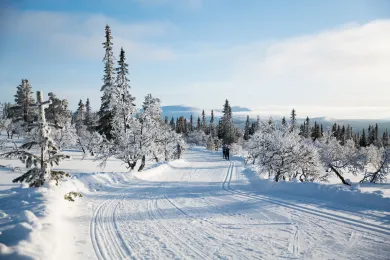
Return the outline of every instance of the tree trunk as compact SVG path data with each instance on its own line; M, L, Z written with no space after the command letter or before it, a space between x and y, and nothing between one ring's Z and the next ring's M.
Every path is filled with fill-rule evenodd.
M141 164L138 170L138 172L142 171L145 166L146 157L144 154L142 157Z
M136 161L134 162L129 161L127 162L129 167L127 167L131 170L133 170L136 164Z
M337 176L342 182L342 183L346 185L351 186L350 184L346 182L343 176L338 172L336 168L335 168L330 164L329 166L331 169Z

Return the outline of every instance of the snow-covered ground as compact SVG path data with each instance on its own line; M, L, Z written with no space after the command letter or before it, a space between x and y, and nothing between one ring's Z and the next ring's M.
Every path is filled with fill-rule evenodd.
M150 165L145 172L128 173L120 162L113 160L102 171L91 158L81 160L80 152L68 151L74 159L63 163L59 167L72 173L74 178L59 187L50 185L37 189L31 189L10 183L13 178L19 175L7 167L0 170L1 177L0 182L0 259L102 259L318 259L390 259L390 199L381 192L388 185L349 188L338 185L327 185L311 183L276 183L261 179L249 169L244 167L241 157L233 157L231 161L222 160L220 153L210 152L200 148L192 148L185 153L183 159L156 166ZM80 191L85 196L73 203L64 200L63 195L69 191ZM16 162L0 160L1 165L16 164Z

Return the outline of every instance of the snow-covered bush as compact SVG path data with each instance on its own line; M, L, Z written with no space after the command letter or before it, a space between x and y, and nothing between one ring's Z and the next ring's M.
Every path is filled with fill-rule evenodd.
M186 142L191 145L204 146L206 146L208 138L208 136L202 131L195 131L188 133L188 135L186 137Z
M390 150L382 147L378 148L378 147L374 145L369 146L362 149L365 156L366 162L366 167L363 179L360 182L382 183L385 182L390 171Z
M82 150L83 154L85 155L89 154L93 156L101 150L104 138L98 132L94 131L95 132L91 132L86 128L88 127L84 125L79 129L79 133L76 137L76 147Z
M150 95L146 95L142 110L137 113L135 117L128 116L126 120L126 124L123 124L124 120L119 117L114 117L112 136L112 140L106 140L102 145L97 159L101 161L101 166L104 167L108 158L114 157L124 162L131 171L135 166L138 160L142 160L138 172L143 169L147 157L151 158L157 161L162 160L169 161L167 160L180 158L182 152L186 147L185 143L181 135L176 133L166 124L160 119L162 114L161 103L158 98L154 98Z
M241 155L243 151L243 149L242 145L235 143L234 143L230 145L230 153L233 155Z
M65 149L73 148L76 146L77 140L78 137L76 132L76 128L68 122L61 128L57 129L53 129L51 133L51 136L53 140L56 145L60 150Z
M290 180L299 176L301 181L312 181L321 178L321 171L319 157L317 150L312 144L304 140L295 130L291 131L289 126L285 126L277 130L273 124L264 123L260 128L249 140L248 145L249 162L256 164L264 171L268 172L268 178L274 178L276 182L282 179L290 179Z
M321 160L323 165L327 170L327 172L332 172L340 179L342 183L346 185L351 185L343 178L343 172L346 171L350 172L355 175L357 174L359 170L363 170L365 166L364 154L356 146L353 140L347 140L345 144L343 145L333 136L329 133L325 133L323 137L319 139L316 143L319 149Z

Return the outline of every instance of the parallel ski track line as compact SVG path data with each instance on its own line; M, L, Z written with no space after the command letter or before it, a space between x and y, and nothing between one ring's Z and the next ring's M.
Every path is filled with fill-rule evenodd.
M198 218L194 217L187 213L174 203L169 197L165 195L163 198L178 211L182 214L189 218L193 220L198 220ZM223 245L228 248L231 253L236 257L240 257L237 259L249 259L246 255L242 254L237 255L237 249L226 243ZM207 223L208 223L216 228L221 228L221 226L217 225L212 222L208 220L201 220L203 221ZM211 234L201 229L200 233L204 234L207 237L214 236L217 234ZM234 241L229 241L232 242Z
M116 210L120 202L119 198L123 198L125 192L129 188L125 188L119 191L120 195L102 202L96 209L91 220L90 229L90 233L91 239L95 253L98 259L125 259L131 257L131 251L129 246L128 246L118 228L116 214ZM113 204L116 202L115 206ZM99 240L104 240L100 242Z
M172 243L172 244L176 249L173 253L179 253L183 256L181 257L187 258L188 256L184 254L182 249L170 241L178 241L180 244L180 246L184 247L190 252L194 253L197 257L199 259L209 259L211 258L207 255L206 255L201 251L197 248L189 246L187 242L183 240L180 236L176 235L174 231L172 231L174 227L172 226L168 227L162 222L164 221L158 221L164 219L161 213L161 211L158 207L158 198L156 199L151 199L148 204L148 211L152 219L156 220L155 223L159 226L161 230L165 230L167 232L163 235L166 237L168 243ZM167 233L169 234L171 235L167 235Z
M343 216L340 216L326 212L315 209L308 208L303 206L297 206L286 202L256 194L239 191L234 189L230 187L234 167L235 163L232 161L230 161L229 168L224 180L222 184L222 188L226 191L249 199L253 199L257 200L262 201L292 209L300 212L323 218L345 224L352 225L353 227L357 227L367 231L367 230L379 233L385 235L390 236L390 228L384 228L378 225L364 222Z

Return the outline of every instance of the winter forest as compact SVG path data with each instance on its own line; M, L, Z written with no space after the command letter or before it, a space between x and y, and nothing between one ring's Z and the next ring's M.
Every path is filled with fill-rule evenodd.
M335 123L328 128L293 109L281 120L247 116L244 127L235 123L235 116L228 98L220 97L222 116L216 117L213 110L208 114L173 117L163 116L162 101L151 93L144 97L135 97L132 92L131 80L126 50L121 48L119 53L112 52L115 42L109 24L102 35L103 82L100 88L101 97L100 110L92 111L90 99L80 100L77 108L70 108L67 101L54 92L42 93L27 79L22 79L15 91L15 101L1 104L0 133L0 174L18 174L11 182L20 186L26 197L49 196L50 205L62 205L58 214L72 219L76 208L91 220L90 224L82 224L84 234L90 234L91 242L76 245L77 250L95 252L97 259L173 259L219 259L226 255L228 259L271 259L294 256L298 259L317 259L360 257L386 259L390 252L390 244L376 245L375 232L380 232L384 242L390 236L389 221L389 200L382 191L368 192L359 189L387 189L390 167L390 143L388 130L376 124L357 130L348 125ZM0 258L26 255L41 259L34 246L27 250L12 240L9 234L34 233L34 229L45 230L33 210L22 205L27 199L21 196L12 200L20 206L14 207L0 199L0 225ZM356 246L365 241L356 239L369 235L370 250L349 255L348 250L336 254L329 249L334 245L345 247L342 241L355 239ZM334 212L319 209L308 201L303 207L294 198L300 194L315 199L324 199L328 196ZM5 216L13 214L28 224L10 228ZM286 234L276 231L280 244L274 242L274 222L278 225L290 224ZM249 221L246 225L269 225L258 231L241 226L241 221ZM222 159L222 149L230 149L230 161ZM263 208L261 203L273 203L281 209ZM75 167L94 169L92 174L70 168ZM252 181L253 192L243 191L246 183ZM343 226L333 238L328 229L336 230L341 222ZM366 211L357 209L362 206L373 214L364 222ZM243 246L239 243L241 230L245 232ZM112 166L115 162L126 171L120 172ZM350 226L359 226L364 231L351 231ZM224 229L228 224L229 216L233 218L230 229ZM336 242L328 241L321 228ZM103 203L97 202L100 196L109 198ZM334 221L328 223L320 222L329 217ZM231 205L233 200L246 206ZM342 206L333 208L337 199ZM35 238L29 237L31 244L37 243ZM57 195L48 195L53 188ZM212 193L218 185L218 195ZM375 235L364 233L372 229ZM240 251L246 245L249 252ZM280 194L274 198L266 194ZM43 252L52 252L49 246ZM278 248L271 252L265 248ZM243 213L236 213L240 210L250 210ZM80 231L76 236L85 237ZM314 244L317 251L310 251ZM182 195L189 190L191 195ZM22 213L14 212L17 207ZM211 179L204 179L208 173ZM64 253L68 247L61 247Z

